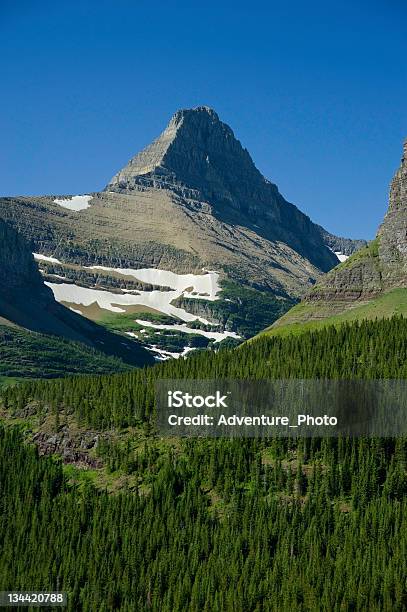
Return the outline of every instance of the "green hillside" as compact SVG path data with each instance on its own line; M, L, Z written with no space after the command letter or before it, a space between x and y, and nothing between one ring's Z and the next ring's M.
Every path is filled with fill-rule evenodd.
M162 438L154 434L154 381L159 378L407 378L407 320L400 316L386 320L344 324L285 338L264 336L237 349L193 354L190 358L113 376L85 376L53 381L32 381L2 391L2 426L0 430L0 477L3 520L0 525L0 589L23 588L28 583L68 591L68 610L107 610L171 612L225 612L366 610L403 611L407 604L405 569L407 565L407 439L266 439L220 440ZM39 457L37 449L28 443L34 442L47 457Z
M397 315L407 316L407 288L396 288L368 301L362 300L355 302L346 309L338 313L338 303L304 301L294 306L274 324L261 333L276 336L285 336L289 334L298 334L307 331L316 330L331 325L339 325L345 322L349 322L387 318Z
M108 356L84 344L53 336L25 330L16 327L0 325L0 387L25 378L52 378L76 374L107 374L113 372L123 372L129 370L131 367L118 358Z

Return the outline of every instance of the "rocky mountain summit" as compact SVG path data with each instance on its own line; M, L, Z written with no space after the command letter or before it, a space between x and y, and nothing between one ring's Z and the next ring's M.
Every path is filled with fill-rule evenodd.
M382 283L385 288L397 286L407 287L407 139L404 143L403 154L400 167L395 174L390 187L389 207L383 222L379 229L377 236L378 242L379 257L382 265Z
M194 201L196 209L209 212L219 220L251 229L266 239L285 243L320 269L327 272L338 260L325 243L324 230L315 224L295 206L287 202L279 192L277 186L265 178L255 166L248 152L235 137L231 128L220 120L216 112L208 107L203 106L193 109L181 110L175 113L166 129L154 142L130 160L126 166L116 174L106 187L107 192L131 193L146 187L170 190L182 198ZM352 241L348 241L348 251Z
M81 197L64 195L0 198L0 217L6 220L28 239L32 240L36 252L81 265L98 265L127 268L160 268L179 273L202 272L203 268L217 270L234 281L272 292L282 297L299 298L324 273L339 263L334 251L346 242L346 255L360 247L360 242L336 237L314 223L295 206L284 199L277 187L263 176L255 166L249 154L235 137L230 127L221 121L215 111L207 107L177 111L161 135L114 176L103 192L89 194L83 208L74 208L73 203Z

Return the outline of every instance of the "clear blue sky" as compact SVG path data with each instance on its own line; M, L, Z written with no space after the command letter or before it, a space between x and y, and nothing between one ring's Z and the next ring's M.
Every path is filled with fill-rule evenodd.
M213 107L250 152L258 168L279 187L284 196L332 232L353 237L373 237L386 209L389 182L400 160L403 140L407 135L407 4L402 0L309 0L254 2L173 0L0 0L0 59L1 81L0 112L0 195L85 193L103 188L112 175L164 128L175 109L205 104Z

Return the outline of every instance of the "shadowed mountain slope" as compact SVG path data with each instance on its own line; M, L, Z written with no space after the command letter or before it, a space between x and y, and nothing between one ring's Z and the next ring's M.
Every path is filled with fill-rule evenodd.
M5 223L0 221L0 324L13 327L17 326L26 330L59 337L83 344L106 355L117 357L131 365L144 365L153 361L148 352L137 343L110 332L75 313L56 302L50 289L44 285L42 277L25 240Z

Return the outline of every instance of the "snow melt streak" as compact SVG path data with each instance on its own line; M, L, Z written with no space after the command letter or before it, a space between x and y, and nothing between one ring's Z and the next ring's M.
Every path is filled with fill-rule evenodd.
M148 321L136 319L136 323L141 325L159 330L173 330L191 334L201 335L209 339L213 339L216 343L220 342L226 338L231 337L237 339L241 337L234 332L209 332L204 330L188 327L184 324L176 324L172 325L166 324L154 324ZM130 335L132 335L131 332L126 332Z

